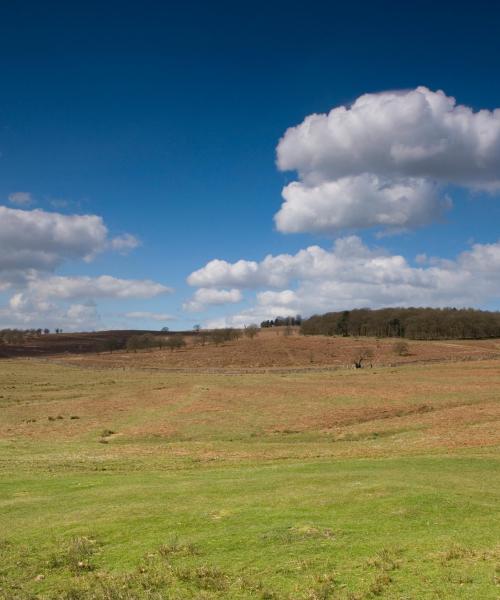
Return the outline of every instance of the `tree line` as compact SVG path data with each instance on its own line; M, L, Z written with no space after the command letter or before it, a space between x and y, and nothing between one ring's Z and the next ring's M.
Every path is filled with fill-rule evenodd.
M260 323L261 328L280 327L300 326L303 321L301 315L297 315L293 317L292 316L284 317L279 316L274 319L266 320Z
M43 335L47 335L51 332L48 328L42 329L43 328L31 329L19 329L5 328L0 330L0 343L11 344L21 344L28 338L40 337ZM56 333L62 332L62 330L56 329Z
M67 338L62 345L53 346L47 345L34 345L36 349L51 348L60 352L95 352L99 353L121 351L135 352L154 348L172 350L182 350L186 345L186 332L169 332L167 328L163 328L161 332L137 332L137 333L118 331L113 336L110 331L103 335L91 333L87 335L76 334ZM193 332L187 334L193 346L220 345L238 339L244 336L252 340L259 334L259 326L251 325L242 329L238 329L229 327L209 330L202 330L200 326L195 327ZM0 330L0 347L6 348L24 346L51 333L49 329L16 329L6 328ZM54 333L62 333L62 329L55 329Z
M325 335L391 337L428 340L437 339L476 339L500 337L500 311L486 311L468 308L464 309L450 308L415 308L354 309L349 311L331 312L321 315L315 315L303 321L300 332L305 335Z
M258 333L258 326L251 325L242 330L234 328L224 328L208 330L195 329L194 334L191 336L192 344L204 346L208 344L212 344L218 346L224 343L239 339L244 335L252 340ZM186 346L186 342L183 336L178 334L174 334L167 336L161 336L149 334L135 335L128 338L125 345L126 351L135 351L150 348L169 349L172 351L181 349ZM115 340L111 339L107 341L107 350L112 351L121 347L118 346L111 348L110 345Z

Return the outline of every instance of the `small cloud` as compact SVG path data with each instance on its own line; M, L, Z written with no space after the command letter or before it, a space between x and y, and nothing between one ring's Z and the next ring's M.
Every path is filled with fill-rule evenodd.
M50 204L50 206L57 210L82 210L82 202L78 200L74 200L63 198L59 198L49 197L44 199Z
M124 317L131 319L148 320L152 320L160 322L173 320L175 317L166 313L159 313L147 311L135 311L131 312L125 313Z
M117 251L122 254L127 254L127 253L141 245L140 240L131 234L126 233L116 237L111 240L111 245L112 249Z
M241 291L235 288L229 290L223 289L205 288L201 288L196 291L191 300L188 301L183 304L183 310L190 312L202 312L207 306L228 304L229 303L238 303L242 301L243 297Z
M8 195L8 199L10 203L17 206L21 206L25 207L30 206L35 203L31 193L27 192L23 192L19 191L20 192L14 192Z
M50 203L53 208L60 209L68 208L70 206L70 202L64 199L52 199L51 198Z

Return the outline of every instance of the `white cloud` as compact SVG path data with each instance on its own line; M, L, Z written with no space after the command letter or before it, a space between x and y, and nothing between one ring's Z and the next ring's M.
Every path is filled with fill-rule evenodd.
M292 290L284 290L279 292L271 291L267 291L261 292L257 294L257 301L260 306L292 306L296 304L298 300L296 292Z
M71 325L72 328L77 328L83 324L88 325L88 323L92 323L97 324L100 320L96 306L90 303L88 304L79 304L71 304L67 310L65 315L66 319Z
M187 279L189 285L198 287L223 286L252 287L251 282L254 281L258 285L259 281L258 274L258 264L253 261L240 260L235 263L231 264L223 260L214 259L204 267L190 274Z
M31 279L26 288L25 294L41 299L52 299L69 300L81 298L107 298L128 299L132 298L141 299L151 298L161 294L171 293L172 289L162 284L149 280L123 279L107 275L95 277L81 276L53 276Z
M96 277L80 276L60 276L52 273L63 263L72 260L90 261L99 253L108 250L115 250L123 254L137 246L140 242L129 233L111 239L101 217L94 215L69 215L41 210L22 210L0 206L0 292L13 290L8 306L0 308L0 317L4 326L31 326L36 323L43 327L42 322L73 329L84 327L88 329L97 327L100 322L94 300L105 298L118 300L151 298L172 291L168 286L150 280L124 279L106 275Z
M362 95L350 107L340 106L325 114L311 114L299 125L287 130L277 147L277 160L280 170L297 170L299 179L283 189L284 204L275 219L278 229L284 232L312 231L331 232L344 228L382 227L390 231L423 225L439 217L450 201L439 197L440 188L450 183L471 188L500 190L500 109L475 111L468 107L457 105L454 98L448 97L441 91L433 92L423 86L412 90Z
M19 315L25 313L25 314L38 312L41 313L46 313L57 310L57 306L46 299L38 298L22 292L18 292L12 296L9 301L9 308L15 313Z
M67 208L69 207L71 203L70 201L63 198L52 198L54 199L50 199L50 205L54 208L59 210L62 209Z
M65 215L53 212L47 212L39 209L27 211L0 206L0 271L22 269L52 270L65 260L72 259L90 260L98 253L105 249L107 241L107 229L100 217L93 215Z
M40 277L36 275L31 277L22 290L13 294L9 300L8 307L0 308L0 320L2 326L37 327L63 327L69 330L94 329L102 323L95 304L96 299L146 299L173 291L166 286L149 280L120 279L110 276L89 277L81 276L66 277L62 276L52 276ZM156 320L166 320L170 315L146 312L142 313L128 313L130 318L148 318Z
M289 281L297 278L322 277L327 276L340 265L346 266L343 259L356 255L362 255L368 258L371 254L358 237L352 236L337 240L334 253L330 252L318 246L312 246L299 251L296 255L282 254L276 256L268 255L260 262L240 260L234 263L216 259L211 261L205 266L191 274L188 278L188 283L193 286L202 285L206 287L218 287L226 285L232 285L237 288L255 288L268 287L281 288L287 285Z
M173 316L166 313L161 313L146 311L134 311L125 313L125 317L130 319L147 320L151 320L161 322L173 320L174 318Z
M133 236L128 233L109 240L108 231L101 217L94 215L69 215L41 210L22 210L0 206L0 272L13 274L31 269L39 271L51 271L67 260L79 260L90 261L98 254L108 249L116 250L123 253L136 247L140 242Z
M27 192L16 192L9 194L8 198L9 202L15 205L20 206L26 207L32 205L34 202L34 200L31 193Z
M348 228L365 228L378 226L394 231L421 226L437 220L450 205L450 201L439 197L437 187L426 179L403 179L395 181L369 174L363 174L358 176L341 178L310 187L300 182L292 182L284 188L282 194L285 201L281 209L274 217L278 230L289 233L306 231L323 233Z
M136 237L127 233L116 237L112 239L110 244L112 249L117 251L122 254L126 254L132 250L136 248L141 244L140 240Z
M293 308L280 305L267 305L264 307L257 305L235 314L222 316L217 318L209 319L204 323L204 328L210 329L230 327L241 328L247 327L251 325L259 325L262 321L279 316L284 317L298 315L297 311Z
M0 327L39 328L62 328L66 331L91 330L99 328L102 323L96 307L92 302L71 304L65 308L53 303L24 296L19 294L12 297L8 307L0 308Z
M483 306L500 299L500 241L490 244L475 244L452 260L433 258L417 262L418 266L411 265L403 256L389 253L381 248L369 248L356 235L337 240L330 251L316 246L311 246L292 255L267 256L262 262L256 263L248 282L240 282L241 287L262 287L278 279L274 270L279 271L283 289L279 290L265 289L258 292L254 305L238 314L228 317L225 322L234 325L242 325L280 315L286 316L301 313L307 315L317 312L358 307L409 306ZM226 268L218 273L202 270L205 281L212 275L211 284L218 285L218 276L225 276L233 265L226 263Z
M314 184L349 175L372 173L394 177L431 177L438 180L455 183L500 185L500 109L474 112L471 108L457 104L454 98L446 96L442 91L434 92L423 86L413 90L385 92L360 96L351 107L340 106L325 114L315 114L308 117L299 126L288 129L278 146L278 164L281 170L297 170L303 179Z
M239 303L243 298L241 291L235 288L227 290L225 289L203 288L203 287L195 291L191 300L183 304L183 309L190 312L199 312L203 310L208 306L217 305L221 305L231 303Z

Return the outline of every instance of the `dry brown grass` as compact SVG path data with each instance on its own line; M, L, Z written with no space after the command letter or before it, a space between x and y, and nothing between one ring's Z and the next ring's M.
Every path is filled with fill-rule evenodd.
M260 459L284 457L371 456L414 453L472 447L489 447L500 443L500 405L497 391L500 387L500 361L453 362L441 364L300 373L260 373L235 375L155 372L140 370L91 370L53 364L31 359L0 362L3 373L0 389L3 405L0 438L48 441L93 440L104 443L109 454L156 453L155 442L172 457L189 455L202 460Z
M230 369L243 371L255 369L307 369L352 367L354 357L361 347L373 351L373 360L367 361L377 365L397 365L424 362L436 362L486 359L500 357L500 340L409 341L409 354L402 356L394 353L394 339L356 338L352 337L302 336L296 331L292 336L285 336L279 328L268 330L261 330L255 339L244 338L217 346L213 344L198 345L195 336L186 338L187 344L186 348L172 352L166 349L161 350L155 349L132 352L121 351L112 353L69 355L56 358L68 363L96 367L150 368L157 369Z

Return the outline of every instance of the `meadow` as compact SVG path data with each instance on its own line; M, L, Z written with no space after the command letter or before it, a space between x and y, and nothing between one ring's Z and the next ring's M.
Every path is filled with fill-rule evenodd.
M339 599L498 599L500 595L500 401L500 363L498 359L392 366L376 365L374 369L236 373L181 372L135 367L130 355L108 354L52 360L20 359L0 361L0 599L173 599L250 598L294 600ZM160 360L161 353L143 353L139 361ZM166 362L177 353L164 352Z

